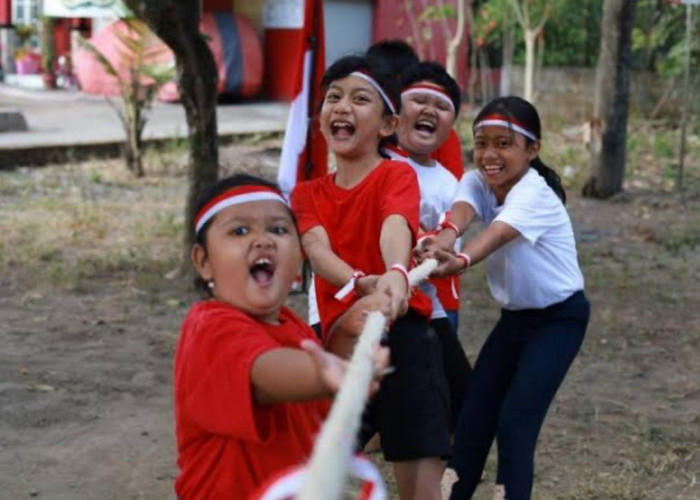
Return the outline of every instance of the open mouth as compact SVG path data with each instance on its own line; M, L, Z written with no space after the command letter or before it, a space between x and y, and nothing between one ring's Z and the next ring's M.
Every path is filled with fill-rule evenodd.
M350 123L346 121L335 121L330 124L331 133L334 138L344 138L349 137L353 135L355 131L355 127Z
M481 169L487 176L492 177L490 176L495 176L502 172L505 168L505 166L499 165L488 165L486 166L482 166Z
M270 258L262 257L256 260L250 268L250 272L255 282L261 285L266 285L270 283L274 275L275 269L275 264Z
M421 119L416 123L414 128L419 131L426 133L431 134L435 133L437 127L435 123L429 120Z

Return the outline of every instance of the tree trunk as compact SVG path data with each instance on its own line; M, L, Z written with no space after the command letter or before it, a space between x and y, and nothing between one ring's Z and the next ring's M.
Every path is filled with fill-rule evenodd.
M192 212L198 196L202 189L216 181L219 173L218 156L218 143L216 113L217 89L217 70L213 55L199 30L200 12L200 0L124 0L129 8L153 30L175 54L179 87L182 102L186 112L189 140L189 188L186 207L185 242L184 253L187 257L194 237L192 229L194 216Z
M501 96L509 96L511 93L512 69L513 65L513 59L515 44L515 25L507 20L503 35L503 58L501 75L500 79L499 94Z
M624 175L626 155L626 138L630 77L631 55L631 37L635 0L605 0L602 23L600 52L596 75L596 85L594 113L591 123L590 160L590 176L582 191L584 196L600 198L607 198L621 191Z
M524 99L528 101L532 102L533 98L534 66L535 68L535 44L537 33L533 30L527 28L524 32L524 36L526 49L525 62L524 89Z

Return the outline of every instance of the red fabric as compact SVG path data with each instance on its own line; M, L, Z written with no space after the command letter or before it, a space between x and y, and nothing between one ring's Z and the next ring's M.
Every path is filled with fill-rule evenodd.
M438 299L443 307L447 311L458 311L460 306L459 298L460 286L460 281L459 276L450 276L443 278L434 278L430 280L436 289Z
M310 99L312 103L313 117L309 124L311 128L311 145L307 144L307 146L299 156L297 175L297 183L321 177L327 173L328 150L326 142L320 130L317 111L320 107L323 97L320 91L321 81L325 71L325 47L323 3L321 0L305 1L304 38L304 48L298 68L297 83L299 91L305 91L310 93ZM313 38L317 39L312 63L314 67L312 71L314 78L309 89L302 89L302 82L303 54L311 48L309 41ZM311 151L310 172L306 173L306 166L309 147ZM315 19L316 14L320 17Z
M179 474L174 487L179 500L216 499L246 499L270 476L287 467L304 463L311 453L313 441L328 410L329 400L319 400L300 403L281 403L262 408L254 402L251 385L251 370L254 360L264 352L281 347L297 347L303 338L318 341L313 331L289 310L283 309L280 316L281 325L277 326L261 323L230 305L213 300L195 304L184 320L175 358L174 378L175 396L175 417Z
M329 236L334 253L353 268L368 274L383 274L386 270L379 244L382 224L387 217L393 214L401 215L406 219L413 233L414 243L419 226L419 207L420 193L416 174L409 165L400 161L385 160L356 186L346 190L335 185L333 174L297 185L291 195L292 209L297 217L300 235L318 225L323 226ZM338 289L316 275L315 279L317 298L322 326L324 333L354 301L345 303L333 298ZM408 305L417 312L429 318L431 311L430 298L415 290Z
M460 140L457 134L453 129L450 133L444 143L436 150L430 156L438 161L459 180L460 180L464 172L464 168Z

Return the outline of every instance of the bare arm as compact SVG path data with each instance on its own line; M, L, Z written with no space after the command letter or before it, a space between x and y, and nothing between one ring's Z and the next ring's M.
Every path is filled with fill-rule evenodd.
M383 223L380 235L380 247L385 266L388 268L395 264L400 264L406 268L411 256L412 233L407 221L403 216L394 214L387 217ZM408 306L409 289L404 276L400 272L389 270L378 279L376 290L387 295L392 299L390 309L392 319L404 314Z
M450 220L457 228L460 232L456 232L450 228L446 228L440 231L435 240L437 246L444 250L453 250L456 239L464 233L472 223L476 214L474 208L468 203L460 201L454 203L450 209Z
M483 260L499 248L521 235L515 228L503 222L497 221L490 224L487 228L465 244L463 251L469 256L471 266ZM433 275L440 276L455 274L464 269L465 264L463 260L454 256L451 251L446 251L441 249L434 252L434 256L438 258L440 265Z
M345 285L351 277L354 269L333 252L328 234L323 227L319 225L312 228L302 235L301 239L304 250L310 261L315 273L334 286L341 287Z

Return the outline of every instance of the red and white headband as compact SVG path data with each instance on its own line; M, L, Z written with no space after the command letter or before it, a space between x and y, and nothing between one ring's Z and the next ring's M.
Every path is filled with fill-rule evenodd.
M413 94L429 94L438 98L448 104L452 111L455 111L455 109L453 101L441 86L422 84L414 84L409 86L401 93L401 97Z
M198 233L202 227L218 213L228 207L239 204L258 201L279 201L288 207L288 204L284 197L275 189L266 186L254 185L242 186L232 188L215 197L204 206L197 214L194 221L195 227L195 233Z
M355 76L363 79L372 85L377 91L393 114L396 114L396 108L394 104L376 80L369 75L365 73L359 71L355 71L351 73L350 72L350 76Z
M533 141L537 141L539 139L534 134L528 130L514 118L498 114L493 114L483 117L481 120L474 124L473 130L475 131L486 126L499 126L511 129L519 133Z

